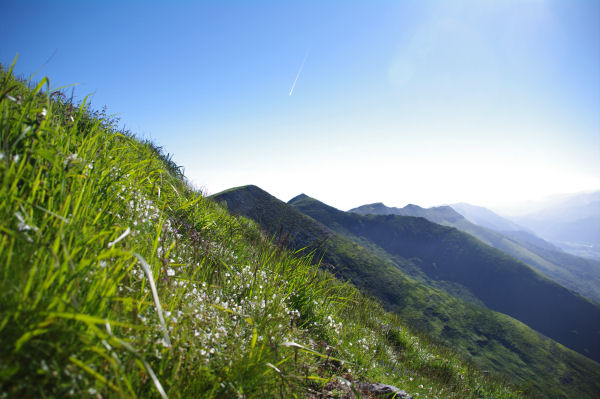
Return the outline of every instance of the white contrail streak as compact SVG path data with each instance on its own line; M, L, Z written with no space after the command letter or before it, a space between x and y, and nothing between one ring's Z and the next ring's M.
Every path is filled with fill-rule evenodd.
M296 77L290 90L289 95L290 97L292 94L298 79L301 73L306 60L308 58L309 52L310 49L308 49L304 58L302 62Z

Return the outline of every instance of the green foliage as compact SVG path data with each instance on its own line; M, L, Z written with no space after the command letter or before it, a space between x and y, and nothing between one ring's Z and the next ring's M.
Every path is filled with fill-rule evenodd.
M82 104L78 105L51 89L47 78L33 88L13 78L10 71L0 70L0 281L0 398L9 397L258 397L301 397L327 395L334 381L391 383L421 397L470 398L513 398L525 396L511 385L476 371L453 353L411 333L398 316L386 313L380 305L313 265L320 253L304 254L281 249L285 241L303 237L279 237L274 246L249 219L232 217L225 209L190 189L182 179L181 170L155 144L140 142L127 132L117 131L112 120ZM322 227L306 231L307 236L322 237Z

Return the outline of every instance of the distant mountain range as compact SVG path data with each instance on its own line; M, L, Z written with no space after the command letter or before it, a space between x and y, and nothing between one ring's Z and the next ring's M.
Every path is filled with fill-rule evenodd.
M214 200L226 204L230 211L254 219L278 243L297 250L313 251L324 267L382 301L385 306L399 314L418 329L440 339L482 367L505 373L518 382L529 381L543 392L564 388L565 380L568 389L585 390L584 396L592 397L600 388L593 380L600 376L600 365L567 349L511 318L487 309L494 309L521 319L540 332L596 360L600 359L600 307L573 293L541 275L523 263L454 228L438 225L422 217L405 217L394 215L362 215L340 211L304 195L297 196L287 204L255 186L244 186L213 195ZM440 217L466 220L446 207L438 210Z
M497 231L483 226L494 226L499 229L508 228L520 228L515 223L507 220L487 209L466 204L428 208L424 208L414 205L408 205L403 208L388 207L381 203L376 203L362 206L352 209L348 212L363 214L414 216L423 217L434 223L454 227L475 237L484 243L502 251L526 263L548 277L568 288L600 304L600 261L582 258L566 253L554 245L525 230L515 230ZM465 217L457 211L465 212Z
M544 239L554 242L563 249L578 255L600 259L600 192L594 192L560 197L556 199L550 204L535 212L512 218L517 223L531 230Z

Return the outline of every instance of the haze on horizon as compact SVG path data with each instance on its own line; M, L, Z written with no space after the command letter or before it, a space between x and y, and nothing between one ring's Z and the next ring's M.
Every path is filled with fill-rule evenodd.
M126 128L163 146L183 168L193 184L212 194L237 185L256 184L284 201L302 192L344 210L367 203L383 202L392 207L414 203L425 207L463 201L502 210L512 203L540 199L553 194L600 190L600 1L510 0L501 2L468 0L463 1L312 2L297 4L230 2L78 2L4 1L5 18L0 30L0 63L9 64L18 52L17 73L27 76L40 68L39 76L49 76L53 87L81 83L75 90L80 98L93 92L92 104L118 114Z

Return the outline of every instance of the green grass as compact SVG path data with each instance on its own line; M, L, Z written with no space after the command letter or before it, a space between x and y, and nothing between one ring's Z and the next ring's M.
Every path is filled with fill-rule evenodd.
M46 78L34 87L13 78L10 70L0 70L0 292L0 397L180 397L259 398L316 397L331 391L344 392L342 382L348 381L354 390L358 381L391 383L416 396L428 398L526 398L519 389L474 368L451 351L410 332L399 317L385 312L379 304L315 266L310 254L289 252L276 247L251 220L231 216L227 211L187 186L177 165L155 145L118 130L111 119L52 90Z

